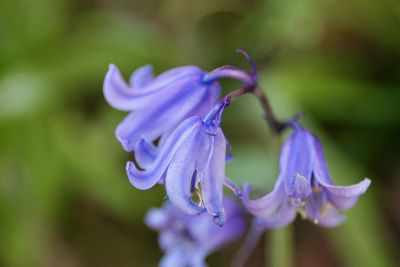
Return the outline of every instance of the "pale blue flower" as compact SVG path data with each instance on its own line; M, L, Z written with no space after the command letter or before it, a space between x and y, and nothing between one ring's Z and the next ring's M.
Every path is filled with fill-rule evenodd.
M254 200L249 199L250 188L249 184L244 186L244 195L243 202L249 212L261 220L266 228L277 228L282 227L292 222L298 212L303 217L317 224L327 227L334 227L343 222L345 218L340 212L351 208L356 202L359 196L364 193L372 182L367 178L357 184L349 186L338 186L334 185L328 170L321 144L316 136L304 129L297 123L293 123L294 132L286 141L283 146L281 151L279 167L279 176L273 191L260 199Z
M217 224L224 225L226 215L223 206L223 187L224 183L232 188L230 181L225 178L225 168L227 141L220 127L222 112L229 103L229 99L225 98L214 106L212 110L203 118L198 116L191 117L182 122L171 134L160 147L159 151L155 152L155 147L145 142L140 142L137 148L144 151L141 155L148 155L140 159L141 163L146 163L146 169L142 171L137 168L133 162L128 162L126 168L129 179L132 185L139 189L148 189L158 183L164 183L169 200L177 209L186 214L193 215L201 213L206 210L214 219ZM192 200L194 193L198 193L200 199L198 203Z
M125 111L132 111L118 126L116 130L116 135L126 151L133 151L138 141L144 139L150 143L161 136L170 134L185 118L196 115L201 116L205 115L218 100L220 93L220 85L214 80L204 80L206 72L195 66L187 66L175 68L165 72L156 77L153 77L152 67L148 65L138 69L132 74L128 85L123 78L119 70L115 65L111 64L104 82L104 94L105 98L111 106L117 109Z
M192 216L183 214L169 203L165 203L162 208L156 209L151 209L146 216L145 220L147 225L151 228L159 231L159 246L165 254L159 265L161 267L206 267L205 259L207 256L223 246L237 239L242 236L246 228L246 219L244 211L231 199L224 200L224 206L227 213L227 221L223 227L215 225L209 216L203 214Z

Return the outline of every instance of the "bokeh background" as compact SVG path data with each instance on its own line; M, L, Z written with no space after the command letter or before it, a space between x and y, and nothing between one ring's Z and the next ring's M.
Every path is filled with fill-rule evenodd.
M0 267L76 267L155 266L162 255L157 245L157 234L144 226L143 217L147 209L161 205L165 194L161 186L145 192L130 187L124 171L125 162L134 156L124 152L114 137L114 128L126 114L112 109L103 99L102 84L109 62L118 65L126 77L137 67L151 62L157 74L175 66L193 64L209 70L221 65L230 64L248 68L246 61L234 51L242 47L251 54L259 67L260 82L280 118L287 118L301 109L306 115L303 122L321 137L335 181L345 186L369 176L373 182L367 194L361 197L357 206L346 213L349 221L334 230L327 230L298 219L293 226L284 230L269 232L252 255L247 266L311 267L315 266L354 267L400 266L400 37L400 2L396 0L250 0L199 1L195 0L84 0L0 0ZM234 161L228 165L228 175L238 183L251 182L262 192L270 191L275 180L278 150L283 139L272 135L265 125L255 99L246 95L225 111L223 127L233 146ZM236 242L208 258L210 267L226 266L240 244ZM235 89L239 84L224 82L226 91Z

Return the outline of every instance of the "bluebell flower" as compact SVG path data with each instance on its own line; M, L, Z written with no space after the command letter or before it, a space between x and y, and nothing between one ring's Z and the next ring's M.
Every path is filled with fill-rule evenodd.
M137 188L142 190L150 188L158 183L164 183L169 200L177 209L186 214L191 215L199 214L206 210L214 217L215 223L223 225L226 217L223 205L223 186L225 182L228 186L232 184L225 177L225 166L227 141L220 126L223 109L229 104L229 99L225 98L217 103L205 117L195 116L189 118L182 122L169 136L156 152L150 143L142 142L137 148L147 152L148 159L143 158L139 161L146 162L146 170L139 170L132 161L128 161L126 168L127 174L132 185ZM191 199L196 192L200 198L199 204Z
M246 220L244 212L232 199L223 201L227 214L227 222L222 228L214 224L210 217L205 214L194 216L185 215L181 213L169 203L164 204L162 208L156 209L151 209L145 217L146 224L151 228L159 231L159 246L165 254L158 266L163 267L206 267L205 259L208 255L225 245L240 237L244 232L246 228Z
M116 135L126 151L133 151L139 140L143 139L150 143L161 136L170 134L184 119L196 115L204 116L218 100L220 93L220 85L213 79L204 79L206 72L195 66L187 66L175 68L165 72L154 78L152 67L148 65L140 68L135 71L130 78L129 84L123 79L119 70L115 65L111 64L105 78L104 85L104 94L105 98L112 107L124 111L132 111L118 126L116 130Z
M349 186L335 186L328 170L326 161L321 144L317 137L309 131L304 129L296 122L292 124L294 131L290 137L286 140L281 150L279 166L279 176L273 191L260 199L254 200L249 200L250 185L244 185L243 200L244 204L250 213L257 217L257 220L261 220L266 228L277 228L282 227L292 222L298 212L303 218L326 227L334 227L343 222L345 218L340 212L348 209L354 206L359 196L364 193L372 182L366 178L362 181L356 184Z

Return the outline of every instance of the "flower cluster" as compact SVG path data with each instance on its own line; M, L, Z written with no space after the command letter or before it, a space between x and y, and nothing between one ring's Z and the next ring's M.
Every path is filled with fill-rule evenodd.
M183 214L169 203L165 203L162 208L149 210L145 218L146 224L151 228L160 232L159 241L160 248L166 253L159 265L165 267L194 266L198 267L205 266L204 258L209 254L243 235L246 229L246 223L243 210L236 202L231 199L225 199L224 205L227 215L227 221L224 227L219 227L204 213L197 216L191 216Z
M340 212L351 208L370 185L370 179L365 179L357 184L349 186L335 186L328 170L321 144L316 136L301 126L296 118L283 123L276 120L266 97L258 86L255 64L242 52L250 62L253 70L249 73L239 68L231 66L224 66L208 72L194 66L188 66L172 69L154 78L151 66L141 67L133 73L128 84L122 77L116 66L111 65L104 81L104 95L111 107L131 113L117 126L116 136L125 150L134 153L134 161L127 161L126 170L130 183L138 189L145 190L159 184L165 186L168 201L162 208L149 211L145 221L150 227L160 231L160 246L166 254L159 266L205 266L204 259L210 252L241 235L245 227L245 214L233 200L224 199L223 192L224 186L232 190L245 208L263 230L283 227L294 221L298 212L303 218L325 227L334 227L343 222L345 218ZM267 120L275 132L279 134L286 129L291 129L292 133L282 146L279 164L279 174L275 187L272 192L256 200L250 200L251 185L245 183L243 190L225 176L225 164L231 156L226 152L230 146L221 127L222 116L224 111L234 99L246 93L254 94L263 106ZM218 79L229 78L239 80L243 87L234 91L220 98L221 89Z

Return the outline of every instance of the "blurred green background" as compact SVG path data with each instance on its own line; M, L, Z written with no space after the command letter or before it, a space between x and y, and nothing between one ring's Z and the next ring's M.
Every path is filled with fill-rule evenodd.
M160 186L144 193L130 186L124 170L125 161L133 157L124 151L114 137L114 129L125 114L112 109L103 99L102 84L109 63L115 63L127 78L136 67L151 63L157 73L176 66L192 64L210 70L225 63L248 68L243 58L234 52L236 48L243 48L251 54L259 67L260 82L281 119L303 109L306 115L304 123L321 137L335 182L345 186L369 176L373 182L367 194L361 197L357 206L346 214L349 220L335 230L326 230L299 219L287 232L272 231L253 253L247 266L261 266L265 260L268 266L341 266L354 267L399 266L400 224L400 2L396 0L267 0L224 0L220 1L176 0L81 0L0 0L0 267L74 267L155 266L162 255L157 245L157 234L143 226L143 216L148 208L162 204L164 192ZM223 127L233 146L234 161L228 165L228 175L239 183L250 181L263 192L270 190L275 180L278 150L282 140L270 134L261 117L261 111L252 96L245 96L225 111ZM229 259L239 246L238 242L211 256L208 261L211 267L228 266ZM229 92L239 84L223 82Z

